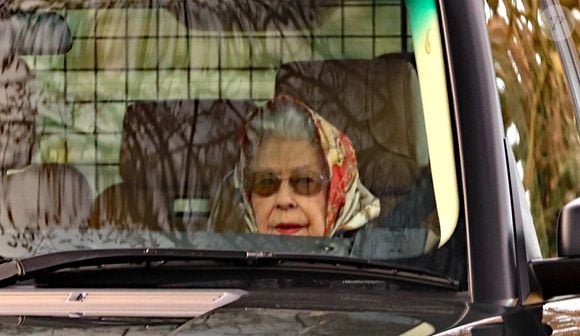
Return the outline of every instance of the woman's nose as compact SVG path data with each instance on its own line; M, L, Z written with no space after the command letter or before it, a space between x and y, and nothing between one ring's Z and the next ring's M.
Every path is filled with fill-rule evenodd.
M276 208L285 210L287 209L291 209L296 207L296 203L294 197L294 193L288 182L289 181L283 181L280 186L279 190L276 194Z

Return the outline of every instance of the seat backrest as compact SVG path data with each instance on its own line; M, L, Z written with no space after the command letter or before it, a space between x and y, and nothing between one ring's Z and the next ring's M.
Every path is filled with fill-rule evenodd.
M407 193L418 184L423 170L428 164L428 158L420 97L416 72L407 55L397 54L388 54L369 60L351 60L307 61L284 64L278 72L276 82L276 94L285 94L293 96L303 101L342 131L351 139L356 150L361 180L371 191L381 199L381 217L393 209L403 195Z
M251 101L215 100L181 100L158 102L139 102L129 107L123 123L123 135L120 156L120 174L124 182L145 188L161 189L175 196L208 197L216 187L213 183L217 176L225 175L237 158L240 133L247 113L255 107Z
M2 173L0 183L0 224L4 228L12 227L16 229L39 228L50 226L73 227L87 226L92 198L92 191L87 181L81 173L72 166L57 164L30 164L35 145L35 134L36 108L31 98L33 94L30 88L30 82L34 77L25 62L17 57L11 57L3 61L0 77L0 166ZM8 174L9 169L14 171Z
M169 209L171 200L169 196L161 190L155 189L145 189L126 183L120 183L108 187L99 194L93 203L90 218L90 224L92 228L98 228L110 226L119 229L125 229L146 228L152 230L170 230L171 226Z
M239 137L247 113L255 108L252 102L243 100L179 100L156 102L138 102L128 108L124 120L119 169L123 182L104 191L97 199L93 208L92 222L99 226L107 224L126 222L136 223L140 222L149 229L178 229L205 224L210 196L215 192L222 177L234 166L239 154ZM121 217L131 214L131 220L110 218L110 213ZM142 214L135 213L135 209L144 209Z

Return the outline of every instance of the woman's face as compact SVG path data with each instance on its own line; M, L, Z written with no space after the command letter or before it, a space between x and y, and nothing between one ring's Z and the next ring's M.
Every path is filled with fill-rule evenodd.
M310 194L296 191L289 179L294 178L294 183L298 179L310 176L319 177L324 175L324 166L318 149L307 140L297 140L281 138L268 138L263 141L258 150L252 166L252 176L268 176L282 180L280 186L270 195L259 195L255 187L250 194L251 203L257 224L258 232L268 234L310 236L324 236L327 190L325 183L318 192Z

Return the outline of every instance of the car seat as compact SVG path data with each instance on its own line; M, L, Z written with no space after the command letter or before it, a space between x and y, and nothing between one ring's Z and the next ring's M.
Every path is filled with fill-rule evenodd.
M146 228L150 230L195 230L204 229L209 209L209 200L221 179L235 164L238 154L239 135L247 113L255 107L251 101L239 100L175 100L177 101L137 102L129 107L124 118L119 170L123 182L105 189L94 202L91 218L91 225L97 227L112 225L123 228Z
M387 54L368 60L348 60L302 61L283 64L277 73L275 94L286 94L300 99L345 133L351 139L356 150L361 180L381 202L381 213L375 224L393 227L425 227L438 232L438 226L432 197L421 197L423 188L428 196L433 194L428 169L428 157L417 75L408 55L398 54ZM425 207L424 214L417 218L418 207ZM420 197L407 197L414 194Z
M0 166L2 173L0 180L0 223L4 229L11 227L20 230L28 228L38 229L50 226L69 227L86 227L92 200L92 190L83 175L76 169L69 165L52 163L44 164L31 164L35 143L36 106L33 101L30 83L34 77L25 62L17 56L12 56L3 60L0 75Z

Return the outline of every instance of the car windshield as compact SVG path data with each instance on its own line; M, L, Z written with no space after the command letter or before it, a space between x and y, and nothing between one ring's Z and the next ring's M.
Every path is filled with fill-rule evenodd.
M465 241L457 183L439 16L435 1L352 0L292 1L225 0L149 1L80 0L39 2L22 0L0 5L0 147L0 255L13 259L64 251L129 248L157 248L268 252L317 256L333 256L400 263L458 280L466 280Z

